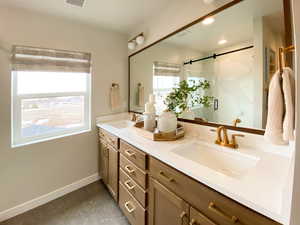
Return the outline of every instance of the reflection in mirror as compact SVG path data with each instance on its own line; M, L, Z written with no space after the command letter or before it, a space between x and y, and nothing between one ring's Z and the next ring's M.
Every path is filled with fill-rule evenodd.
M271 78L278 68L277 62L278 49L284 45L284 23L283 0L253 0L249 1L243 1L166 39L139 53L130 57L130 111L143 112L145 103L152 92L156 97L157 114L168 108L174 110L182 118L204 121L221 124L258 129L265 129L267 113L268 85ZM180 94L188 92L188 96L177 98ZM208 85L204 88L203 87L204 82ZM180 107L181 103L185 106Z

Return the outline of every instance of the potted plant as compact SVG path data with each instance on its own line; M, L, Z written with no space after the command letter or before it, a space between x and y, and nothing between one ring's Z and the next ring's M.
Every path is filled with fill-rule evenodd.
M194 113L192 112L191 108L197 104L206 107L210 107L214 98L212 96L202 95L200 94L199 90L207 90L210 88L210 84L208 80L201 81L196 83L195 81L187 82L187 80L184 80L179 83L178 87L174 88L171 93L169 93L164 102L169 110L175 113L177 117L180 117L188 119L195 119Z

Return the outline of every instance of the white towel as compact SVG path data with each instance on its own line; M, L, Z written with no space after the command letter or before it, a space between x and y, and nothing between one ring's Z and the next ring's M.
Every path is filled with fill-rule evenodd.
M279 71L274 75L270 83L269 91L268 106L268 114L265 135L266 140L274 144L281 145L287 144L294 139L295 103L295 80L293 72L290 68L284 68L282 76ZM282 80L282 88L281 85L281 78Z
M277 71L273 77L272 77L269 88L268 107L268 112L266 128L264 138L271 143L279 145L287 144L283 139L283 123L284 105L283 94L281 88L281 75L279 71Z
M293 141L294 139L295 114L295 80L293 71L289 68L284 68L282 76L282 86L284 98L285 108L285 114L283 124L283 139L286 141Z
M120 90L119 85L114 85L114 86L110 88L110 97L111 109L114 111L119 109L121 105L121 101Z

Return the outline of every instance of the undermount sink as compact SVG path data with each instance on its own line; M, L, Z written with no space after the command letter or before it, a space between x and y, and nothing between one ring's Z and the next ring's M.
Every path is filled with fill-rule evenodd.
M134 122L133 122L129 120L120 120L118 121L110 122L109 125L113 127L118 129L122 129L130 127L134 125Z
M255 157L242 153L238 152L238 150L225 149L222 147L216 146L216 147L206 144L202 143L194 142L174 149L172 152L182 157L193 161L217 172L230 177L236 178L240 178L244 176L248 171L255 167L259 160L259 158Z

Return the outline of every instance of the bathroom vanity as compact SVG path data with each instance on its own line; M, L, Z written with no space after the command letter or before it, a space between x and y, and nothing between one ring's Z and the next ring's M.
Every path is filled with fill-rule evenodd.
M288 29L288 0L253 0L249 1L233 0L214 11L185 26L160 40L134 53L129 56L129 85L128 108L130 113L144 113L147 95L156 96L155 107L158 114L167 109L177 115L185 130L185 138L171 142L157 142L143 138L129 120L128 113L99 119L101 173L104 182L126 216L132 225L266 225L285 224L288 217L288 208L291 190L293 143L288 146L279 146L271 145L264 140L263 136L268 114L268 87L272 77L278 68L276 55L281 54L279 50L291 44L291 34L283 32ZM222 143L228 147L218 145L220 141L215 131L217 127L228 130L232 142ZM286 65L292 67L292 63L287 58Z
M274 147L273 151L257 149L263 140L261 135L246 134L245 140L240 141L241 147L237 150L231 149L215 145L214 141L216 134L206 127L187 123L183 123L187 133L186 137L180 140L172 142L155 142L138 135L137 130L132 128L133 123L128 120L116 118L105 122L98 122L100 146L101 174L108 189L132 225L163 225L167 224L220 225L238 224L242 225L262 225L281 224L285 221L282 212L285 185L289 173L290 157L289 151L283 147Z

